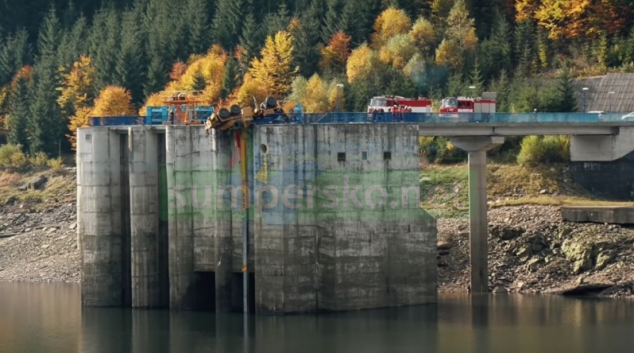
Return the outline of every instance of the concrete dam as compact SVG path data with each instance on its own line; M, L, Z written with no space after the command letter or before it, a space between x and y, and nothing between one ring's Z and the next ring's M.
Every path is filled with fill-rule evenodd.
M474 293L488 293L488 266L486 168L487 152L503 143L505 136L549 135L571 135L571 162L606 172L614 161L625 160L634 149L634 122L592 120L589 114L550 114L496 115L493 123L451 122L360 123L256 124L237 139L236 132L206 131L199 125L99 126L78 129L77 172L78 196L78 240L82 255L82 300L84 306L108 306L278 313L354 310L433 303L437 302L436 220L421 208L419 136L450 136L453 144L469 154L470 291Z
M379 124L369 125L260 125L249 131L246 160L241 160L238 142L227 132L207 132L200 126L139 126L82 128L78 130L77 172L78 194L78 239L82 255L82 301L85 306L104 306L231 311L247 310L260 313L283 313L352 310L432 303L437 299L436 221L420 207L418 127L414 125ZM242 188L241 167L247 170L247 189Z

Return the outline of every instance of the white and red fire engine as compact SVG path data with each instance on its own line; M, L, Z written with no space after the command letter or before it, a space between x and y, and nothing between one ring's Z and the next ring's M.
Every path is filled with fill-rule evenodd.
M372 98L368 107L368 113L377 113L382 112L386 113L392 111L396 106L399 110L403 107L410 108L412 113L432 113L432 102L430 99L422 97L414 98L408 98L397 96L378 96Z
M492 114L496 112L496 98L497 94L494 92L484 92L481 97L476 98L470 97L447 98L443 99L439 111L441 117L458 117L462 113L488 114Z

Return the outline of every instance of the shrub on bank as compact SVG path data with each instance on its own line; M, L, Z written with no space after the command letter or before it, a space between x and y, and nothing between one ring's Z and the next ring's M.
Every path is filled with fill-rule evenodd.
M527 136L522 140L521 145L520 152L517 158L517 162L521 165L533 165L541 163L547 163L570 162L570 138L567 136Z
M440 137L421 137L419 140L419 145L422 155L426 157L429 162L441 164L445 164L461 162L465 161L467 158L467 153L458 148L451 143L448 138Z
M59 171L63 169L63 162L61 158L53 159L49 159L45 153L39 152L30 156L26 154L22 151L22 146L15 144L5 144L0 147L0 169L5 170L18 172L22 171L31 170L39 171L40 170L51 169L55 171Z

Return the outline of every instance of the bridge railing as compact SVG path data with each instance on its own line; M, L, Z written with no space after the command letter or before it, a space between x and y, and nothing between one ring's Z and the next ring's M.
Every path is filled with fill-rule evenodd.
M624 113L605 113L601 114L589 113L474 113L447 114L431 113L375 113L342 112L338 113L307 113L294 115L289 117L288 121L284 121L281 115L256 120L255 124L277 124L284 123L307 124L343 124L366 123L469 123L473 122L500 123L587 123L610 122L623 122Z

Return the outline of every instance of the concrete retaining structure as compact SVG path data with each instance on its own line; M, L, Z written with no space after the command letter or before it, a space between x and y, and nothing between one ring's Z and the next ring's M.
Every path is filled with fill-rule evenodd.
M565 206L560 209L563 218L568 221L573 222L590 222L597 223L620 224L634 224L634 207L595 206Z
M377 125L369 126L335 125L255 126L249 156L249 200L252 206L246 213L243 209L240 177L233 138L227 133L211 132L208 136L201 126L127 127L95 127L78 129L78 241L82 250L83 303L87 306L161 307L223 311L243 309L243 271L249 272L249 307L258 312L286 313L331 310L349 310L431 303L436 302L436 221L420 208L418 127L409 125ZM244 229L247 225L248 266L242 267ZM278 197L274 205L271 196Z

